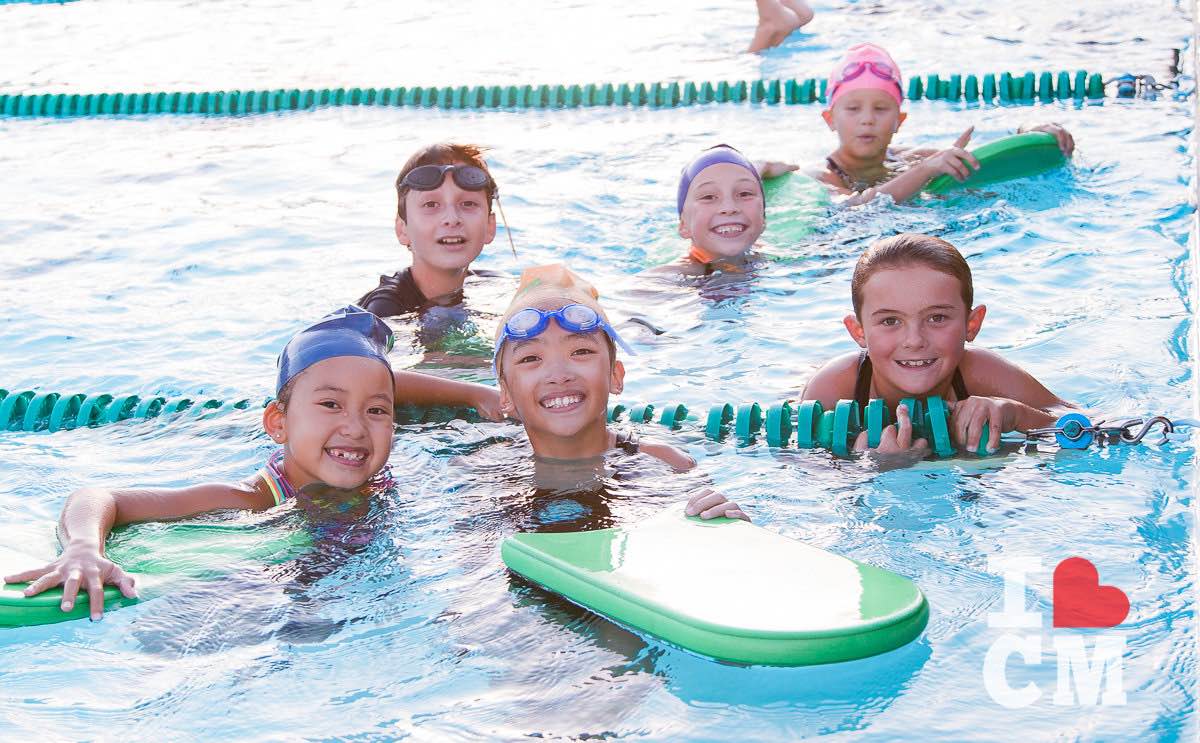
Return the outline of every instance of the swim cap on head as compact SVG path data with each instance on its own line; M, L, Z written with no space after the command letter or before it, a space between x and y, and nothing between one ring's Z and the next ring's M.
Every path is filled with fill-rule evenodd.
M865 89L872 89L884 91L894 99L898 106L902 104L903 96L900 69L888 52L875 44L861 43L850 47L834 67L827 82L828 100L827 109L831 109L840 95L854 90Z
M607 323L607 317L598 300L599 294L593 286L562 264L549 264L527 268L522 272L518 288L509 306L500 318L494 340L498 340L507 321L520 310L531 307L546 310L573 303L587 306L595 310Z
M318 322L294 335L278 357L277 395L289 381L306 369L325 359L346 356L376 359L387 367L390 375L392 371L386 355L392 346L393 336L389 327L375 315L354 305L349 305L331 313Z
M753 164L735 148L724 144L719 144L704 151L683 168L677 194L677 213L682 214L685 201L692 182L705 168L720 163L729 163L738 165L750 171L757 181L761 190L763 185L761 176Z

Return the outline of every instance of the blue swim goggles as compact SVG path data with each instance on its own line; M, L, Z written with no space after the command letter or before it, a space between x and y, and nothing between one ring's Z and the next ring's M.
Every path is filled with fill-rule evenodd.
M573 303L552 311L545 311L534 308L526 308L519 311L509 318L496 342L493 357L493 372L497 373L497 361L503 344L509 340L524 340L536 337L545 331L551 319L554 319L561 328L572 333L587 333L602 330L625 352L631 355L636 355L635 351L622 340L611 325L594 309L585 305Z

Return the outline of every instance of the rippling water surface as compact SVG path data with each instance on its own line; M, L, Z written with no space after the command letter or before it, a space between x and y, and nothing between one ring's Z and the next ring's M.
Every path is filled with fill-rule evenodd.
M533 491L527 442L511 424L402 425L390 459L399 484L372 504L355 529L369 539L321 538L307 557L185 589L90 622L0 632L0 715L12 735L179 737L503 739L542 737L776 740L823 734L946 740L1177 740L1196 736L1191 441L1080 452L1015 452L983 462L955 460L884 473L818 452L711 444L686 431L675 438L702 461L697 474L673 477L638 458L615 460L602 496L554 497ZM595 280L617 320L640 314L667 332L625 323L621 331L635 346L623 402L683 402L698 411L717 401L774 401L796 393L821 361L851 347L842 327L854 259L871 240L906 229L944 235L968 255L988 318L978 342L1016 359L1063 396L1112 415L1192 413L1192 98L986 108L915 102L899 142L941 146L973 123L978 142L1013 131L1020 122L1061 121L1080 145L1070 170L942 203L828 212L803 241L772 229L756 273L725 285L671 285L638 273L683 248L674 231L674 175L693 151L724 140L755 156L814 163L834 146L814 107L730 105L677 109L458 112L355 108L237 118L157 117L0 121L0 388L262 399L269 393L277 349L304 322L355 298L408 260L392 234L394 172L417 145L446 138L487 144L521 261L501 234L479 263L503 275L471 287L465 335L489 335L523 264L563 260ZM737 54L752 33L752 3L451 3L79 2L62 5L1 5L0 92L741 79L821 75L850 42L884 40L909 73L1084 69L1166 76L1173 48L1190 54L1189 8L1167 2L1037 3L834 2L819 5L815 23L761 58ZM880 657L813 669L746 668L715 663L631 633L509 577L499 559L498 541L517 530L636 522L709 480L736 497L762 526L914 578L933 607L928 631L913 644ZM0 433L0 515L6 547L45 541L66 494L83 484L175 484L248 477L271 451L254 409L57 433ZM1049 573L1033 578L1029 599L1044 615L1042 665L1009 664L1011 684L1037 683L1043 696L1029 708L1006 710L987 696L981 673L1003 587L986 560L1000 554L1039 556L1047 566L1081 553L1130 596L1123 675L1129 703L1119 707L1055 706ZM489 382L487 363L448 350L403 326L398 364ZM281 523L306 529L302 513L284 513Z

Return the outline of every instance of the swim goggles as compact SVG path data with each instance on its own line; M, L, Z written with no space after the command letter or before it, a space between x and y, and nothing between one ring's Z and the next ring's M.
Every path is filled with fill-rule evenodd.
M834 83L828 92L828 97L832 99L834 92L844 83L857 78L867 71L879 79L893 83L900 89L900 78L898 72L886 63L878 61L855 61L849 63L844 67L840 76Z
M635 351L624 342L609 323L594 309L585 305L573 303L552 311L545 311L534 308L526 308L519 311L507 320L495 345L493 357L493 371L496 372L497 362L503 344L509 340L525 340L536 337L545 331L553 318L561 328L572 333L587 333L602 330L625 352L631 355L636 355Z
M430 164L417 167L405 174L398 184L398 188L408 188L418 191L430 191L439 188L444 181L447 173L451 174L454 182L459 188L469 191L486 191L496 199L514 257L516 258L515 246L499 197L498 186L487 171L472 165L451 164L445 165Z
M495 185L490 175L478 166L456 164L442 165L431 164L417 167L407 173L400 182L400 187L408 187L418 191L428 191L440 188L447 173L451 174L455 183L463 190L478 191L486 189L494 191Z

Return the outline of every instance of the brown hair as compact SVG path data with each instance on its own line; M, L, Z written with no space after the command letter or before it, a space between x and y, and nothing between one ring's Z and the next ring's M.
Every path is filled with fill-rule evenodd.
M402 185L403 178L412 170L423 165L440 165L463 164L476 166L491 174L483 157L484 148L477 145L467 144L439 143L426 146L415 152L405 163L399 173L395 182L398 200L397 213L401 220L406 219L405 197L409 189ZM491 212L491 203L497 193L494 180L486 192L489 212Z
M957 279L960 285L961 296L969 312L973 303L973 283L970 267L959 251L950 243L937 237L915 233L903 233L874 242L861 256L854 270L851 287L854 314L860 319L863 302L863 288L871 276L881 270L899 268L919 264Z

